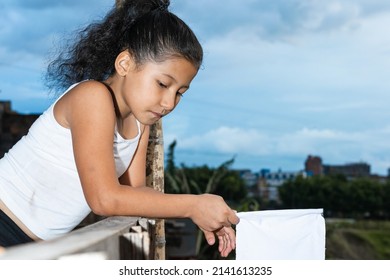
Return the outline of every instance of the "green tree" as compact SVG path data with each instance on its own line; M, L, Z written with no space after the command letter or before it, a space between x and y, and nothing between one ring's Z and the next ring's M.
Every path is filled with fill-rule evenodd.
M382 216L385 218L390 219L390 179L388 179L386 183L383 186L382 190L383 206L383 211Z
M354 215L359 217L363 215L367 217L370 216L378 216L379 212L383 209L383 205L382 189L383 185L375 181L365 178L350 181L350 191L349 196L351 200L351 208L354 209Z
M323 208L326 216L362 218L370 216L375 218L388 216L389 210L389 200L390 196L389 192L390 186L388 182L384 184L368 178L359 178L348 181L344 176L339 175L335 176L315 176L307 178L299 177L282 185L279 189L279 194L284 208Z

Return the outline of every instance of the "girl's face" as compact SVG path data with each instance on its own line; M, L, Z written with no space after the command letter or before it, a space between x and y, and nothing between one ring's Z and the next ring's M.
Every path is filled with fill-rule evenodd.
M180 57L175 57L159 62L148 62L137 68L133 62L126 74L122 87L123 100L130 113L134 115L136 119L145 125L150 125L156 122L161 118L171 112L176 107L180 100L182 95L189 89L191 82L196 75L198 71L190 61Z

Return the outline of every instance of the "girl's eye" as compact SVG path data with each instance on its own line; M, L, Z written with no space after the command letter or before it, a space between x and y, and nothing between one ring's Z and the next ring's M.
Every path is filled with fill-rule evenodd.
M177 96L181 97L180 98L184 96L184 94L179 92L177 92Z
M163 83L159 81L158 80L158 85L162 88L167 88L167 86Z

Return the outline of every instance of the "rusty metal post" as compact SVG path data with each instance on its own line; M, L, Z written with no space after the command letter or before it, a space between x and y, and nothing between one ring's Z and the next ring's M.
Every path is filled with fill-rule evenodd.
M163 144L162 121L160 120L155 124L150 127L150 133L148 149L147 155L146 170L146 180L147 186L151 187L161 192L164 192L164 153ZM151 245L153 246L154 256L149 256L152 258L157 260L161 260L165 259L165 234L164 219L156 219L153 231L152 241L155 243ZM116 7L120 7L125 0L115 0Z
M147 186L153 187L154 189L164 193L164 155L162 121L160 120L155 124L150 127L150 132L146 166ZM155 227L154 238L151 239L154 240L154 259L161 260L165 259L165 234L164 219L156 219Z

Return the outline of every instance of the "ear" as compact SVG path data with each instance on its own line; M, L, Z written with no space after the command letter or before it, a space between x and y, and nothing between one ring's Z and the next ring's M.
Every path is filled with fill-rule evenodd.
M123 51L117 56L117 57L115 61L115 68L117 72L120 76L126 76L129 71L134 67L134 64L132 56L127 50Z

